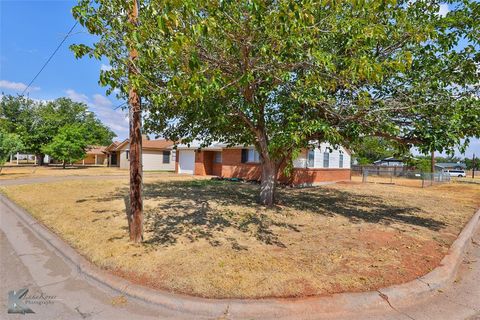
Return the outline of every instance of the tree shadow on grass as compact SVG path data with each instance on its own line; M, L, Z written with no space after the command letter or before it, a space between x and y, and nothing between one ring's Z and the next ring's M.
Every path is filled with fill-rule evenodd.
M239 231L249 235L261 243L281 247L285 247L278 233L279 229L301 233L302 225L283 222L279 218L283 213L285 208L331 217L339 215L347 218L353 223L363 222L388 225L394 223L398 223L438 230L446 226L443 222L419 216L421 209L407 205L398 206L385 203L381 196L366 196L329 188L278 189L278 205L269 213L257 204L258 186L252 184L205 180L188 181L158 182L145 184L143 191L144 199L160 202L152 207L145 206L145 231L149 234L143 244L154 246L169 246L175 244L181 238L187 239L193 242L203 239L207 241L213 246L218 246L225 240L236 250L249 250L246 246L239 244L234 238L226 235L227 230ZM109 201L113 199L123 198L128 209L128 188L120 188L106 197L82 199L78 201ZM239 209L228 209L227 206L235 206Z

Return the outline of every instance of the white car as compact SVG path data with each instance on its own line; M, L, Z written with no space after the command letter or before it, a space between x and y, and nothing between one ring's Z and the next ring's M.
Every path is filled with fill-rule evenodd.
M448 174L452 177L466 177L466 173L465 170L459 169L452 169L450 170L445 170L444 172Z

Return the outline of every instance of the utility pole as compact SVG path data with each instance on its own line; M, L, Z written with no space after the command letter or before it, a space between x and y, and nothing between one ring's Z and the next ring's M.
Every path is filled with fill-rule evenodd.
M141 99L133 84L130 84L128 101L129 105L129 135L130 149L129 153L130 157L130 205L128 219L130 240L136 243L142 242L143 238L143 211L142 188L142 177L143 173L142 162L142 145L141 122ZM135 62L138 58L138 53L134 45L130 44L129 52L130 62L128 68L129 75L136 75L138 72L135 66ZM138 22L138 5L137 0L132 0L132 7L129 16L129 22L136 26Z

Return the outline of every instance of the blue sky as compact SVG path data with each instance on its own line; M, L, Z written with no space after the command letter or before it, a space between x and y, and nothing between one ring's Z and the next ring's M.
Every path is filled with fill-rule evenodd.
M0 92L7 94L20 94L75 22L71 14L71 9L77 1L64 0L50 1L34 0L30 1L18 0L0 0ZM71 43L91 43L93 39L81 26L77 26L73 33L67 40L29 90L29 97L36 99L53 99L64 96L69 97L76 101L86 102L93 112L118 135L117 139L122 140L128 136L128 121L125 111L118 109L114 111L113 108L121 103L113 96L105 96L105 89L98 84L99 72L102 67L109 63L87 58L76 60L68 47ZM480 140L476 139L471 144L465 155L471 157L474 152L480 157ZM441 14L448 12L448 7L444 5L441 9Z
M75 5L76 1L10 1L0 0L0 92L7 94L20 94L76 21L71 16L71 8ZM28 93L31 98L48 100L64 96L69 97L76 101L86 102L93 112L118 135L117 139L122 140L128 136L128 121L125 111L119 109L114 112L113 108L121 103L113 96L105 96L105 89L98 84L99 73L103 62L87 58L77 60L69 49L69 45L73 43L90 43L93 39L79 24L34 83Z

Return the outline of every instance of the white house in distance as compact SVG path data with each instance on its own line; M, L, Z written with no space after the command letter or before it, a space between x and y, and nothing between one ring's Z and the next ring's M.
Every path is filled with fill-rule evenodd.
M160 139L161 140L152 140L148 139L144 136L142 143L142 163L144 171L175 171L176 153L171 150L174 144L172 141ZM113 143L104 150L107 155L107 162L109 167L118 167L121 169L129 169L130 166L129 159L130 148L129 139L125 139L124 141L120 142L117 141Z

